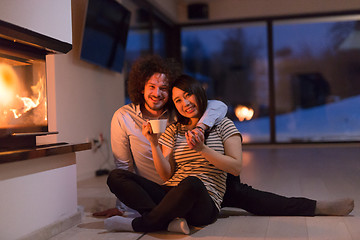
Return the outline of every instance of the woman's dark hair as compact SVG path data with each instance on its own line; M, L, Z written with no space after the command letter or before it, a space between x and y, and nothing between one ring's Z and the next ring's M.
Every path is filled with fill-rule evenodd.
M171 89L172 84L175 79L181 74L181 69L180 64L173 59L164 59L157 55L151 55L140 58L134 62L131 69L129 74L129 78L127 87L129 96L131 101L136 104L143 104L144 100L143 91L146 83L154 73L164 73L169 82L169 88Z
M200 82L197 81L197 80L190 76L185 74L181 74L175 81L172 87L176 87L187 93L191 95L194 95L197 101L199 109L199 114L203 115L207 107L207 96L205 91ZM183 124L187 124L189 120L189 119L183 116L176 110L176 114L179 122Z

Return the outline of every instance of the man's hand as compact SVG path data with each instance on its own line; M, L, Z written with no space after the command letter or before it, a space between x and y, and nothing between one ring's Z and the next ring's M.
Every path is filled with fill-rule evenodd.
M114 216L122 216L124 213L117 208L112 208L99 212L97 212L93 213L93 216L96 217L104 217L108 218Z

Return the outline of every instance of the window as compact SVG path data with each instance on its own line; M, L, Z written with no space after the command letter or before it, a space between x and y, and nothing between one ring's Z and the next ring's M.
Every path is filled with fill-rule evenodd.
M330 142L360 141L360 15L345 15L341 17L294 18L266 19L247 23L243 21L239 23L200 25L195 27L183 26L181 32L182 59L185 72L202 82L207 91L209 99L220 99L229 106L228 114L243 135L245 143L259 143Z
M202 82L207 91L208 99L219 99L229 106L228 117L232 119L242 134L245 142L264 142L269 141L269 115L268 64L266 24L227 24L225 25L215 25L203 27L184 27L181 32L182 54L182 58L185 72Z
M274 45L274 70L276 118L276 138L278 142L310 142L345 141L360 140L360 20L360 16L355 17L340 17L284 21L274 21L273 27Z
M166 40L167 40L166 36L167 30L167 26L162 21L155 19L154 24L154 29L153 33L154 43L153 41L154 47L154 53L164 58L166 58L168 54L166 51L167 51L167 47L166 49L167 44Z

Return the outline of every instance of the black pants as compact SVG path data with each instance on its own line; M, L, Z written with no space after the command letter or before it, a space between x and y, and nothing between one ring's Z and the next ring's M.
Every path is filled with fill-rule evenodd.
M223 201L222 207L234 207L243 209L255 215L270 216L314 216L316 204L315 200L299 197L288 197L282 196L268 192L260 191L240 182L240 178L232 175L228 173L227 182L227 187Z
M110 191L116 195L119 200L129 207L138 211L142 217L135 218L132 223L133 229L138 232L149 232L153 231L166 230L170 221L177 217L185 218L190 225L197 226L207 225L215 221L219 212L201 180L196 177L189 177L185 179L176 187L169 187L158 184L128 171L120 169L114 169L110 174L107 181Z

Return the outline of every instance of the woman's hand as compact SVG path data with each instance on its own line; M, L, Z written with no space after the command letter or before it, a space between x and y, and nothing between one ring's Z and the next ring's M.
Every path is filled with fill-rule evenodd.
M157 145L158 143L158 138L159 138L158 134L154 134L152 131L151 123L147 122L143 124L142 129L142 133L148 140L151 144Z
M150 143L152 152L153 160L155 168L161 178L165 181L169 180L173 174L175 170L175 165L172 156L173 149L165 146L161 146L158 142L158 139L161 134L154 134L152 131L151 124L148 122L143 124L142 129L142 133L147 139Z
M196 151L200 151L203 149L204 145L204 134L202 130L198 128L195 128L190 131L186 132L185 135L187 142L190 148Z

